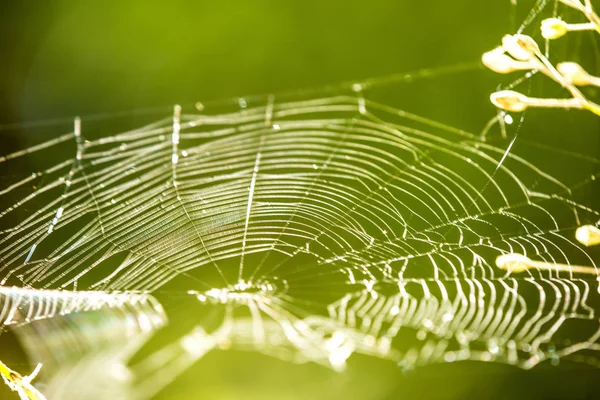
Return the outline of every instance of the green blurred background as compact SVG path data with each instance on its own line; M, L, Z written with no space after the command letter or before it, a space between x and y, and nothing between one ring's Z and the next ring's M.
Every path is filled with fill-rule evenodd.
M478 60L479 54L495 45L509 28L509 0L484 1L462 0L449 2L399 1L289 1L259 0L255 1L181 1L161 2L123 1L116 2L82 1L23 2L2 5L2 102L0 106L7 122L119 111L253 94L274 93L392 73Z
M535 1L519 1L515 8L509 0L460 0L431 2L410 0L196 1L149 2L145 1L58 1L6 2L0 6L0 154L69 131L72 115L88 116L101 114L116 132L165 115L174 103L189 104L252 94L283 93L371 77L465 63L475 65L483 52L496 46L504 34L515 30ZM315 365L292 365L260 355L232 351L211 353L158 397L162 399L314 399L337 398L360 399L495 399L598 398L599 370L565 364L557 368L543 365L528 373L506 366L470 363L423 367L406 375L391 363L359 357L352 358L347 373L338 374ZM476 67L464 72L413 83L386 85L384 98L406 110L473 131L479 131L496 112L486 98L500 84L511 80ZM528 114L519 133L527 141L596 158L600 155L600 126L597 117L584 113L542 112ZM552 151L541 155L517 142L515 149L551 168L572 186L598 171L598 163L558 165ZM564 53L585 63L590 72L599 71L597 42L584 39L572 42L562 41ZM1 337L0 358L19 365L24 360L8 334ZM562 92L550 84L535 81L525 87L536 94L556 95ZM27 122L58 118L57 122L33 131ZM587 201L595 204L597 189L592 189ZM14 397L0 391L1 399Z

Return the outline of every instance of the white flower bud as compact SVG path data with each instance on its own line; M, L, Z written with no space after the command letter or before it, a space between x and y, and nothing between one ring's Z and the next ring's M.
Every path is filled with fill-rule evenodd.
M600 244L600 229L592 225L585 225L579 227L576 231L576 239L581 243L586 246L594 246Z
M562 20L558 18L549 18L542 21L541 26L541 32L543 37L547 39L556 39L561 37L565 35L569 31L568 24Z
M501 255L496 258L496 266L501 269L511 272L520 273L518 272L523 272L531 268L531 260L523 255L511 253Z
M591 80L590 76L579 64L572 62L562 62L564 63L559 63L556 67L560 74L568 81L573 84L577 86L582 86L589 85Z
M517 61L507 55L501 49L496 49L491 51L484 53L482 57L482 63L491 70L498 73L505 74L521 70L530 70L535 68L534 64L529 62Z
M517 60L524 61L528 61L534 59L536 55L540 53L539 47L535 41L530 36L519 34L513 35L505 35L502 40L502 46L505 51Z
M520 93L514 91L506 90L501 91L490 94L490 98L491 102L497 107L507 111L514 112L521 112L525 110L528 106L528 98L524 95Z

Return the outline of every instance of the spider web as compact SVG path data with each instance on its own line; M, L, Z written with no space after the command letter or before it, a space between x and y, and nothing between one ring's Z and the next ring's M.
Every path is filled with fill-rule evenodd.
M591 178L568 185L505 146L509 143L500 136L484 136L457 129L372 99L372 90L402 79L396 77L366 81L281 100L274 96L242 98L220 104L198 104L195 109L187 106L141 128L119 133L87 133L76 119L74 131L1 158L5 171L16 170L25 157L38 160L35 174L8 178L2 196L0 251L2 285L18 285L29 289L6 289L6 295L4 313L26 315L17 331L31 355L55 369L47 391L53 398L98 397L100 388L110 386L111 396L150 398L213 348L251 349L295 362L316 362L340 371L354 352L389 359L406 369L425 364L466 360L493 361L529 368L549 358L553 362L574 354L593 364L587 355L598 349L598 285L596 278L557 268L510 274L495 265L498 255L517 254L554 266L596 266L598 255L575 240L576 227L598 221L599 211L574 195L574 189L595 184ZM166 322L161 307L150 293L160 301L173 321L184 308L186 316L199 315L190 323L169 325L165 339L152 341L151 334ZM114 342L113 324L137 340ZM454 70L423 71L410 79L458 73ZM79 352L67 351L68 343L85 343Z

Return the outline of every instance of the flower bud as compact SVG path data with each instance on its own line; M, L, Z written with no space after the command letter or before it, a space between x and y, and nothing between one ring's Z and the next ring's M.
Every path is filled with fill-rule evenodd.
M505 35L502 40L502 46L504 50L517 60L524 61L528 61L534 59L536 55L540 53L539 47L535 41L530 36L519 34L513 35Z
M528 98L524 95L520 93L514 91L506 90L501 91L490 94L490 98L491 102L497 107L507 111L514 112L521 112L525 110L528 106L527 102Z
M589 85L591 80L589 75L579 64L572 62L564 62L558 64L556 68L563 77L568 81L573 84L577 86L582 86Z
M531 262L526 256L518 254L511 253L501 255L496 258L496 266L501 269L511 272L517 273L526 271L531 268Z
M600 244L600 229L592 225L585 225L579 227L576 231L576 239L581 243L586 246L594 246Z
M556 39L561 37L565 35L569 31L567 23L562 20L558 18L549 18L542 21L541 26L541 32L543 37L547 39Z
M482 57L482 63L491 70L498 73L505 74L521 70L530 70L535 68L535 66L527 62L517 61L507 55L502 50L496 49L491 51L484 53Z

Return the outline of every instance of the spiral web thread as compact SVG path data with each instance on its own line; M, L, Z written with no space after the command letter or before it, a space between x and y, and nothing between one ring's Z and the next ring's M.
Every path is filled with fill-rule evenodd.
M355 84L352 95L278 101L274 97L238 99L237 104L194 112L176 106L173 115L132 131L92 137L76 119L74 131L0 159L8 172L23 158L63 157L32 175L9 182L0 192L0 271L3 285L20 285L27 289L3 287L3 321L18 313L26 323L15 330L33 358L49 365L48 398L68 398L86 393L87 398L106 398L108 386L114 398L150 398L214 347L252 349L296 362L316 362L340 371L353 352L389 359L406 369L430 363L466 360L494 361L530 368L547 359L556 364L564 357L595 364L600 328L598 321L598 285L595 275L580 274L582 265L595 270L598 256L574 240L576 227L598 221L599 212L573 200L570 188L518 155L482 141L479 136L368 99L368 84ZM218 320L197 326L138 361L127 362L166 321L162 308L151 295L183 300L190 316L217 310ZM519 274L499 269L494 263L499 255L520 254L551 268L531 269ZM110 341L116 325L128 340ZM85 344L80 351L69 351L69 340Z
M509 154L498 169L503 150L481 142L478 137L365 99L360 93L356 96L343 96L277 104L271 96L261 105L250 107L240 99L241 110L217 114L180 114L136 130L85 142L77 131L58 140L78 142L75 158L41 173L47 183L3 212L2 216L23 215L37 196L52 199L12 228L2 231L3 276L38 289L71 289L79 287L110 293L115 291L154 292L178 277L186 282L189 297L200 307L222 308L222 325L207 333L201 326L160 351L164 357L150 358L135 367L139 396L155 392L161 381L152 370L166 383L212 347L248 347L297 361L316 361L340 370L353 351L393 359L405 366L464 359L493 360L529 367L549 357L555 359L583 348L593 349L599 333L593 303L598 295L596 282L568 271L530 271L524 276L510 275L493 265L498 254L516 253L555 265L578 263L595 267L594 259L572 237L581 219L597 218L597 213L568 199L569 189L516 155ZM586 339L573 343L553 341L554 334L573 318L591 322ZM31 183L33 176L12 186L5 196ZM59 243L44 247L55 232L61 234ZM412 332L413 339L393 342L403 332ZM121 255L116 267L106 267L116 255ZM312 300L326 291L328 300Z

